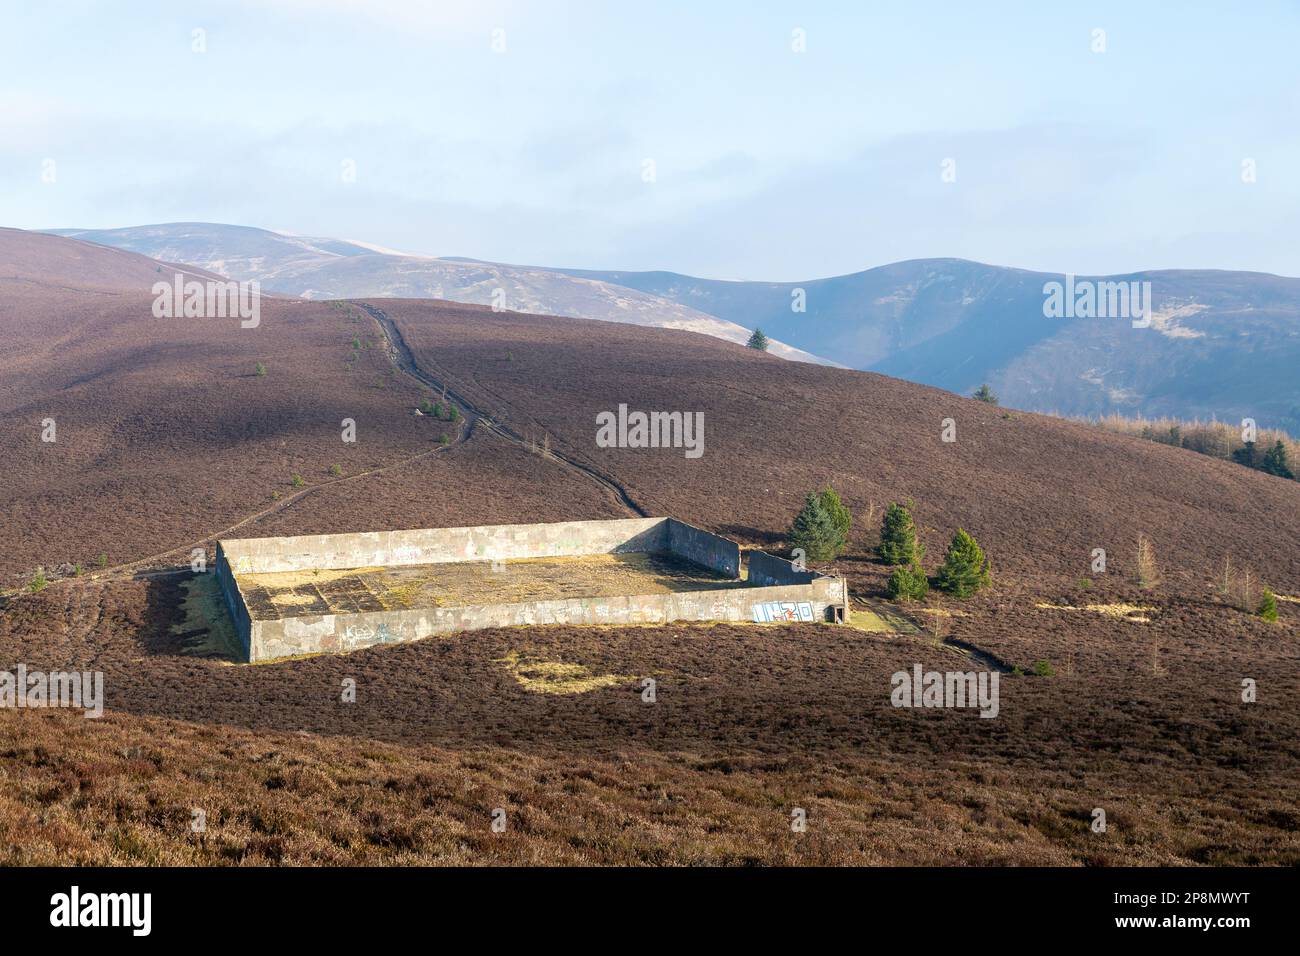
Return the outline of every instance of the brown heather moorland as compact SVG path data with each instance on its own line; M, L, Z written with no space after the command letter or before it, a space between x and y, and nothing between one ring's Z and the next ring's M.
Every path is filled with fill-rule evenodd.
M0 233L0 510L3 520L0 668L102 670L108 711L99 721L71 712L0 710L0 863L877 864L1300 864L1300 604L1282 600L1275 625L1243 611L1235 587L1244 569L1285 597L1300 595L1300 486L1196 454L869 374L798 365L691 333L506 313L430 301L367 302L393 321L423 374L466 399L470 419L460 428L412 412L431 388L401 371L367 308L264 298L259 329L240 329L237 320L153 319L148 290L160 267L139 257L95 263L85 244L9 231ZM939 596L901 610L917 629L890 634L826 625L502 628L353 653L242 667L222 660L188 603L207 576L133 573L188 565L190 549L234 524L246 536L629 515L618 496L560 458L532 454L507 436L527 436L610 478L649 514L671 514L750 544L777 549L806 491L832 483L858 517L911 497L932 573L958 525L974 533L992 559L993 587L964 602ZM889 676L918 663L932 670L1001 670L1000 712L894 709ZM594 416L618 407L705 413L705 455L692 461L678 449L597 449ZM887 571L870 556L877 529L859 524L836 566L859 601L882 602ZM1137 534L1153 541L1162 581L1147 589L1134 581ZM36 593L21 589L36 569L83 564ZM341 419L357 421L357 444L340 442ZM42 419L57 420L58 442L40 442ZM1091 832L1093 808L1106 809L1107 833ZM807 833L791 832L793 809L807 810ZM956 420L957 442L940 441L942 419ZM1089 568L1096 547L1108 551L1106 574ZM1241 702L1245 678L1258 682L1258 702ZM190 833L193 809L206 812L206 833ZM494 809L507 810L507 832L491 832ZM642 701L642 678L656 679L656 702ZM356 681L356 703L340 701L345 680Z

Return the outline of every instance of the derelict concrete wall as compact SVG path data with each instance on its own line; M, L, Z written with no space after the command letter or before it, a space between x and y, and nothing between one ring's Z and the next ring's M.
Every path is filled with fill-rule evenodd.
M669 550L669 518L640 518L538 524L508 525L232 540L221 542L234 573L240 574L474 561Z
M822 576L811 584L780 587L753 587L635 596L622 596L318 616L253 622L251 660L258 661L311 653L349 651L380 644L401 643L437 635L484 628L540 624L596 625L601 624L660 624L675 621L753 621L753 604L768 602L811 602L816 620L826 619L828 607L843 603L843 581L838 578Z
M668 549L678 556L736 579L740 576L740 550L737 543L671 518L667 520L668 530Z
M252 630L252 622L242 595L221 543L217 542L215 571L222 594L233 621L236 634L244 654L244 660L251 660Z
M796 568L792 562L760 551L751 551L748 555L748 579L752 584L760 586L779 585L806 584L825 576L815 572Z
M666 551L737 579L741 557L736 543L673 519L648 518L273 538L223 541L217 545L217 572L248 660L260 661L310 653L337 652L478 628L546 623L569 624L665 623L678 620L753 621L756 602L811 602L817 619L825 617L827 608L845 602L843 579L794 570L790 563L758 552L758 578L751 555L751 587L719 590L307 616L261 621L250 620L237 575L315 569L330 569L614 553Z

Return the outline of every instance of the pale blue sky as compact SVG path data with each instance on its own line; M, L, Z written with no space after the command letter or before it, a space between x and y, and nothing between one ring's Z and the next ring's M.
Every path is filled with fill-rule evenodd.
M60 1L5 0L0 35L0 225L106 227L179 220L209 220L359 240L417 252L574 267L673 270L714 277L793 280L849 272L905 258L951 255L1034 269L1099 273L1170 267L1248 268L1300 275L1300 13L1294 3L1046 3L482 2L402 3L392 0ZM206 30L206 54L191 51L196 28ZM807 51L790 49L794 29L806 30ZM1241 182L1245 159L1255 161L1257 182ZM956 182L943 182L941 163L955 159ZM1105 30L1106 52L1092 52L1096 27ZM492 50L496 29L504 29L505 53ZM355 162L355 183L340 176L346 160ZM655 182L642 178L646 159L655 162ZM55 182L41 180L52 158Z

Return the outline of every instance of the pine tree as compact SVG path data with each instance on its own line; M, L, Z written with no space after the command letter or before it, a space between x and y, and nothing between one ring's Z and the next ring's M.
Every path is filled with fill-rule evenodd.
M990 579L986 557L974 538L962 529L958 529L951 542L942 565L937 573L936 586L941 590L960 598L968 597L989 583Z
M810 492L806 497L804 506L795 518L788 536L793 548L803 549L806 560L819 561L830 561L839 555L845 544L844 537L832 516L823 505L820 495Z
M1242 448L1238 449L1232 453L1232 459L1238 463L1251 468L1257 467L1255 453L1255 442L1251 441L1247 441Z
M852 515L850 509L844 505L839 495L828 485L821 493L819 497L823 507L831 516L845 541L847 541L852 522Z
M909 601L923 600L928 593L929 584L925 574L919 565L897 567L892 573L888 582L888 593L891 599Z
M1278 614L1276 598L1273 592L1269 588L1264 588L1261 603L1256 613L1260 617L1266 621L1271 622L1276 622L1278 618Z
M766 335L761 330L756 328L750 337L747 343L747 347L761 351L768 351L769 341Z
M918 542L914 522L909 510L901 504L892 503L886 511L883 519L880 544L876 550L884 564L909 566L920 563L924 555L924 547Z
M1265 454L1258 469L1269 474L1288 479L1294 479L1295 475L1289 465L1287 458L1287 452L1283 442L1279 439Z
M999 400L993 392L988 384L984 382L972 395L974 399L990 404L995 405L999 405Z

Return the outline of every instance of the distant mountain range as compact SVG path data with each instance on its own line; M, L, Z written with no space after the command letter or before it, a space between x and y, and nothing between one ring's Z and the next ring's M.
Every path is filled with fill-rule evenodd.
M287 235L257 228L209 223L174 223L103 230L57 229L49 233L120 248L165 261L187 263L238 280L258 280L265 291L316 300L367 297L430 298L501 307L505 310L603 320L693 331L744 344L751 334L751 329L640 291L558 271L407 254L352 241ZM781 358L825 364L836 364L789 346L774 336L770 351Z
M1097 416L1111 413L1238 421L1244 417L1300 435L1300 280L1259 273L1204 270L1167 270L1108 277L1077 277L1074 283L1150 282L1151 327L1137 328L1125 318L1050 318L1045 315L1045 285L1065 282L1066 277L953 259L905 261L845 276L790 283L737 282L701 279L672 273L572 270L569 274L623 285L767 332L844 364L967 394L986 381L1008 406L1059 414ZM807 311L791 309L800 289Z
M107 230L57 230L64 234L242 278L259 278L268 290L313 298L377 296L430 297L491 304L493 289L505 288L506 308L699 331L740 342L757 326L779 343L772 351L788 357L848 365L967 394L986 381L1008 406L1051 413L1094 416L1112 413L1237 421L1245 417L1300 435L1300 279L1250 272L1168 270L1107 277L1079 277L1076 282L1150 283L1150 327L1137 328L1126 318L1052 318L1045 314L1045 286L1065 277L954 259L911 260L838 277L780 283L702 279L670 272L621 272L507 265L466 259L411 256L353 242L295 237L244 227L189 223Z

